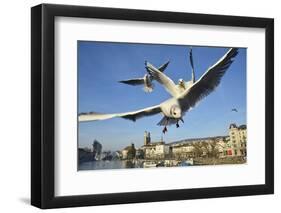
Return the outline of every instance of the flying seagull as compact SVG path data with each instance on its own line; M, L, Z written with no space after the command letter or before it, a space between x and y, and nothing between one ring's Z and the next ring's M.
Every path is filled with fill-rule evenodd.
M148 62L145 62L146 69L149 74L157 81L164 86L164 87L168 93L170 93L171 96L176 97L183 92L188 89L192 87L192 86L195 82L195 76L194 65L193 61L192 48L191 48L189 53L189 57L191 66L191 80L186 82L182 78L178 80L178 85L175 85L173 81L168 77L165 75L160 75L162 74L157 72L160 70L157 70L153 65Z
M230 111L234 112L238 112L239 111L235 108L234 108Z
M155 79L152 76L147 73L147 74L144 75L144 77L140 78L131 79L119 81L121 83L122 83L135 86L138 85L144 85L143 90L146 92L152 92L154 87L153 83L151 82ZM158 68L159 71L164 72L164 71L167 67L169 63L169 61L168 61L159 67Z
M157 77L156 80L162 83L166 90L172 94L172 97L165 101L157 105L142 109L130 112L123 113L109 114L102 114L94 112L87 113L83 113L79 114L79 122L90 121L103 120L118 117L135 121L143 117L155 115L160 113L164 116L157 125L164 126L163 133L167 131L167 126L174 124L178 125L179 121L183 121L183 116L202 99L211 93L219 84L223 75L232 63L234 58L238 52L238 48L230 48L222 58L218 60L215 64L208 68L206 72L190 87L183 92L179 92L174 82L162 72L155 68L151 66L151 73L153 73L153 77Z

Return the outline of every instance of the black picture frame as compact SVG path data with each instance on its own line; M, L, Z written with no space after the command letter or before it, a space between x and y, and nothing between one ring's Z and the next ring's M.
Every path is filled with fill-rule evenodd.
M202 14L155 11L105 8L99 7L74 6L46 4L42 4L31 8L31 204L43 209L50 208L85 206L130 203L149 202L190 199L207 198L269 194L274 193L274 20L269 18L246 17ZM186 189L122 193L63 196L57 197L54 195L55 183L54 158L55 108L54 61L55 57L54 50L54 21L57 16L107 19L158 22L209 25L261 28L265 29L266 38L265 59L266 62L265 67L266 76L265 81L266 88L265 125L265 184L257 185L235 186L231 186L208 188Z

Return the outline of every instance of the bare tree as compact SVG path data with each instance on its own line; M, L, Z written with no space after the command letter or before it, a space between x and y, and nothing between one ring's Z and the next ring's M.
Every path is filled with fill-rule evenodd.
M200 157L204 155L209 158L216 158L219 156L220 152L220 148L223 148L223 145L220 144L220 139L213 139L209 141L201 141L193 143L194 151L194 153L196 157Z
M193 148L194 152L195 157L201 157L203 154L203 142L195 142L192 144L194 149Z

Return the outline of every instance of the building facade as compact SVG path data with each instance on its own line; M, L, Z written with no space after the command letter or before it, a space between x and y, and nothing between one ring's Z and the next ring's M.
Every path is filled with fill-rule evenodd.
M182 159L195 157L195 151L194 146L190 143L186 144L176 144L172 146L171 147L172 154L173 158L178 159Z
M158 142L154 142L147 145L142 146L142 148L144 151L144 155L145 159L165 159L169 157L170 153L170 146L166 144L162 141Z
M225 155L228 156L247 156L247 130L246 125L242 125L238 126L235 124L230 124L229 129L229 135L225 149Z
M247 130L246 125L242 125L238 126L235 124L231 124L229 127L229 132L228 136L217 136L213 137L199 138L187 139L167 144L162 139L158 142L152 142L150 132L146 131L144 133L144 145L138 149L135 149L134 145L129 146L122 150L122 159L134 159L132 158L140 159L157 160L170 159L181 160L185 160L193 158L208 158L213 159L218 158L245 157L247 154L246 148L247 140Z
M214 137L200 138L188 139L176 142L172 144L171 145L173 157L176 159L185 159L197 157L214 157L219 158L224 156L224 149L226 142L226 136L218 136Z
M127 160L134 159L136 155L136 150L134 145L133 143L129 146L125 147L122 151L122 158L123 160Z

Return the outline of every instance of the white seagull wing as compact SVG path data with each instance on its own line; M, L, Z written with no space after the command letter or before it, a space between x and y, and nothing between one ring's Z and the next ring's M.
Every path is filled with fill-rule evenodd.
M151 116L160 113L161 111L160 105L158 105L150 107L135 111L123 113L105 114L98 113L94 112L84 113L80 113L78 118L79 122L91 121L104 120L116 117L120 117L126 119L128 119L132 121L136 121L138 119L147 116Z
M144 84L144 78L134 78L136 79L131 79L119 81L119 83L122 83L130 85L135 85L133 86L137 85L141 85Z
M184 110L189 110L190 108L195 106L195 104L203 98L210 94L218 86L220 82L222 77L225 73L232 63L234 58L238 53L238 49L236 48L230 48L224 56L216 62L213 66L209 67L205 73L194 83L192 87L185 91L179 98L179 102L181 106L182 106Z
M167 76L162 72L160 71L151 64L147 62L145 62L145 64L147 71L153 78L154 79L164 86L164 87L168 93L170 93L173 97L177 97L179 93L178 92L177 88L174 82Z

